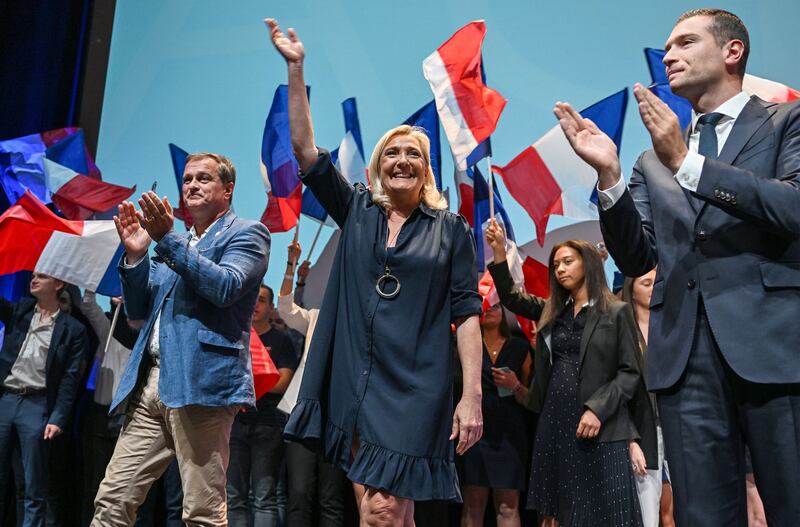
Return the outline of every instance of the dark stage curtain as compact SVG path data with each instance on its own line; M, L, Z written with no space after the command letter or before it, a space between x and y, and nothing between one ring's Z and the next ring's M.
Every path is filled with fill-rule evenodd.
M0 0L0 116L0 140L62 127L76 125L83 58L88 34L92 0Z

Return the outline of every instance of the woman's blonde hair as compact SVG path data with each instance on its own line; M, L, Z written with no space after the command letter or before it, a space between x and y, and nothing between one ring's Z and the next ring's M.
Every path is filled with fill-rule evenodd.
M384 150L389 141L398 136L409 136L416 139L422 152L423 158L427 167L423 185L420 194L421 201L434 210L448 209L447 201L437 189L430 159L430 142L425 130L419 127L407 125L401 125L386 132L377 143L373 151L368 167L373 201L387 210L391 210L391 202L389 197L383 189L380 174L380 160Z

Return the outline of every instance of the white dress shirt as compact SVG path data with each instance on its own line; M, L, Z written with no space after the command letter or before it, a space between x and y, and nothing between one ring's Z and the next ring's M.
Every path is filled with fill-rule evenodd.
M700 179L706 158L698 153L700 130L697 129L697 123L702 114L698 114L692 109L691 132L689 136L689 151L675 176L676 181L683 187L694 192L698 188ZM718 154L721 152L739 115L751 98L746 92L742 91L718 107L714 112L725 115L718 123L715 128L717 136ZM612 187L605 190L598 189L598 200L602 210L609 210L622 196L626 188L625 180L620 176L618 180Z

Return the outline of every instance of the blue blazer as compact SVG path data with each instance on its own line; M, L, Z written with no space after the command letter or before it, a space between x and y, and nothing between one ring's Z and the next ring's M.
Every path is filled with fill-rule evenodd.
M56 318L46 360L45 379L48 419L48 424L55 424L63 430L67 427L79 389L82 370L82 361L88 350L89 343L84 326L77 320L66 313L62 313ZM0 355L0 390L2 390L2 383L9 374L25 341L36 306L36 298L24 298L14 305L0 296L0 320L5 324L5 337Z
M739 376L756 383L800 383L800 354L796 351L800 337L797 312L800 301L800 101L783 104L768 103L753 96L736 121L717 160L706 159L697 191L692 193L680 186L651 150L643 153L635 165L629 188L615 205L599 214L607 247L623 274L638 277L659 264L652 294L648 354L648 388L664 389L676 384L685 368L695 333L699 301L703 303L713 335L728 364Z
M130 357L111 406L111 412L124 412L143 371L143 359L153 327L161 311L159 397L167 407L174 408L190 405L227 406L238 404L255 406L255 399L249 345L251 318L261 283L267 269L271 235L261 223L242 219L230 211L216 222L196 246L190 247L191 234L171 231L155 245L156 257L146 257L133 268L119 267L129 318L146 320Z

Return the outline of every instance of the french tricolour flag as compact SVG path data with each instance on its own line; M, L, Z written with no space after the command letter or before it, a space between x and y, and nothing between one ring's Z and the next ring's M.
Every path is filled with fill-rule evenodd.
M302 205L302 186L298 174L299 166L292 149L288 112L288 86L280 85L275 92L270 110L266 120L262 141L261 158L261 167L262 177L268 199L266 208L260 221L272 232L284 232L294 227L298 221Z
M419 127L424 130L430 141L430 152L431 164L434 175L436 181L437 189L442 190L441 171L441 146L439 130L440 125L436 107L436 101L433 100L423 106L406 119L403 124Z
M665 55L665 50L645 47L644 51L652 81L650 89L676 113L682 128L687 128L691 124L692 108L690 102L686 99L674 94L670 89L663 59ZM766 101L781 103L800 99L800 91L794 89L780 83L745 73L742 89L750 95L754 95Z
M116 296L121 295L121 285L116 267L123 252L113 221L84 221L68 220L58 217L30 192L26 192L17 202L0 216L0 275L26 270L40 272L105 295Z
M484 20L469 22L451 36L449 40L423 61L423 72L430 85L435 97L438 113L458 168L466 169L468 156L494 131L506 102L498 92L485 86L481 76L481 47L486 31Z
M189 154L186 151L174 144L170 143L169 147L173 170L177 185L179 198L179 204L178 208L174 209L174 216L183 221L186 229L189 230L193 224L193 220L190 213L186 207L182 189L184 172L187 158Z
M0 184L5 195L0 200L0 204L4 209L17 201L29 189L38 199L47 204L52 203L51 192L46 185L45 156L49 151L52 158L57 158L78 173L99 181L101 176L86 147L81 128L68 127L0 141Z
M69 136L47 149L43 160L46 186L51 195L53 201L67 218L78 220L86 219L99 212L107 211L130 197L137 187L129 188L105 182L85 175L89 172L82 130Z
M541 138L523 151L509 163L502 167L493 166L493 170L502 177L509 192L529 214L536 226L537 239L541 245L544 241L549 216L555 214L577 219L597 219L596 171L576 155L558 124ZM626 88L596 103L580 112L583 117L590 119L616 143L618 152L621 144L625 113L628 99L628 92Z

